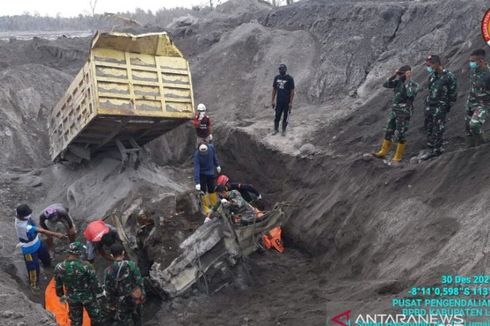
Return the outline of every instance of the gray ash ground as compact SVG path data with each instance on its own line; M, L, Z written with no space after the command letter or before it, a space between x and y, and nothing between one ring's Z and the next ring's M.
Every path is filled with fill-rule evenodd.
M284 226L286 254L271 252L251 256L246 265L250 267L251 281L247 288L231 285L208 297L198 290L174 301L152 302L147 311L147 325L323 325L329 313L348 307L358 312L390 312L389 300L415 285L437 285L441 273L488 274L489 144L472 150L463 148L463 105L468 91L466 56L474 49L484 46L478 27L486 1L317 1L304 1L274 10L260 1L231 1L201 18L183 18L166 28L191 64L196 102L205 102L216 124L215 137L224 172L239 182L253 183L263 194L269 208L277 201L289 202L288 219ZM183 217L177 197L192 190L192 152L195 141L191 125L183 126L147 145L150 154L137 171L127 169L121 174L116 154L107 153L80 167L52 165L48 157L47 116L86 59L90 38L61 39L0 42L0 194L1 265L0 272L0 318L5 325L38 325L38 320L49 322L43 310L26 296L25 271L13 231L14 208L27 200L36 212L53 202L65 202L80 226L115 210L137 217L142 211L152 218L159 230L147 248L148 260L169 261L177 254L176 244L201 222L190 207ZM447 152L439 158L419 164L409 164L408 159L424 148L422 91L418 97L407 146L407 161L398 169L362 156L379 145L391 95L380 87L383 79L405 62L414 66L414 79L425 87L428 77L423 68L423 58L432 53L443 54L443 60L460 80L459 98L451 112L447 133ZM297 95L287 137L271 137L273 111L269 107L272 79L280 62L286 62L297 83ZM159 30L154 26L140 32Z

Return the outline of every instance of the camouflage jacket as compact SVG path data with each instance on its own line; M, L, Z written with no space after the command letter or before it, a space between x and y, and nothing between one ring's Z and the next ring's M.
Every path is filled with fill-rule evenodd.
M457 100L457 80L455 76L448 70L444 69L441 75L436 72L430 75L429 80L428 88L429 92L426 101L426 105L431 106L438 106L440 105L448 107Z
M245 216L253 218L255 215L255 209L248 203L246 201L242 196L238 190L231 190L227 199L229 201L229 205L227 207L231 214ZM219 201L213 209L215 211L218 209L222 202Z
M398 79L388 79L383 85L383 87L388 88L392 88L394 91L394 95L392 108L396 110L411 111L413 107L413 102L419 90L419 85L415 82L411 80L404 82Z
M487 84L487 81L490 77L490 69L488 66L484 69L476 69L470 72L470 78L471 86L468 101L471 104L481 104L486 106L490 105L490 89Z
M104 287L106 291L108 301L114 304L123 299L131 295L131 294L136 287L139 287L144 295L144 280L139 269L133 261L123 260L119 261L116 261L104 271Z
M56 265L54 272L56 292L58 296L66 295L67 299L72 302L80 302L82 303L89 302L95 299L96 295L102 293L103 290L99 283L93 266L89 263L78 260L66 260Z

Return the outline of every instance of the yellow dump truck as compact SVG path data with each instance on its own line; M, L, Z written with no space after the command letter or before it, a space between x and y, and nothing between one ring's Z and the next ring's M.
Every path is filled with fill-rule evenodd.
M89 160L94 153L119 148L123 157L132 151L136 151L144 144L193 118L194 112L193 92L190 69L188 62L166 33L154 33L138 35L115 33L97 33L92 41L89 58L69 87L64 96L54 108L49 119L50 149L51 159L55 162L63 160Z

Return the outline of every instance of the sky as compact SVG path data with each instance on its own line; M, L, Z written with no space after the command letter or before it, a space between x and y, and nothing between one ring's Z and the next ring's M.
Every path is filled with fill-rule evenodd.
M17 15L21 14L27 11L32 14L37 12L41 15L57 16L58 12L61 16L68 17L91 13L90 4L92 0L21 0L7 1L3 0L0 9L0 16ZM203 5L210 2L205 0L97 0L96 8L95 12L101 14L105 12L116 12L133 11L138 8L155 11L162 8L187 7L189 8L196 5Z

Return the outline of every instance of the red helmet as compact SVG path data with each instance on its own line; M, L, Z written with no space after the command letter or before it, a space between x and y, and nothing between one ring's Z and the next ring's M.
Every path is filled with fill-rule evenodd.
M220 175L217 179L217 185L225 185L229 182L229 178L225 175Z

